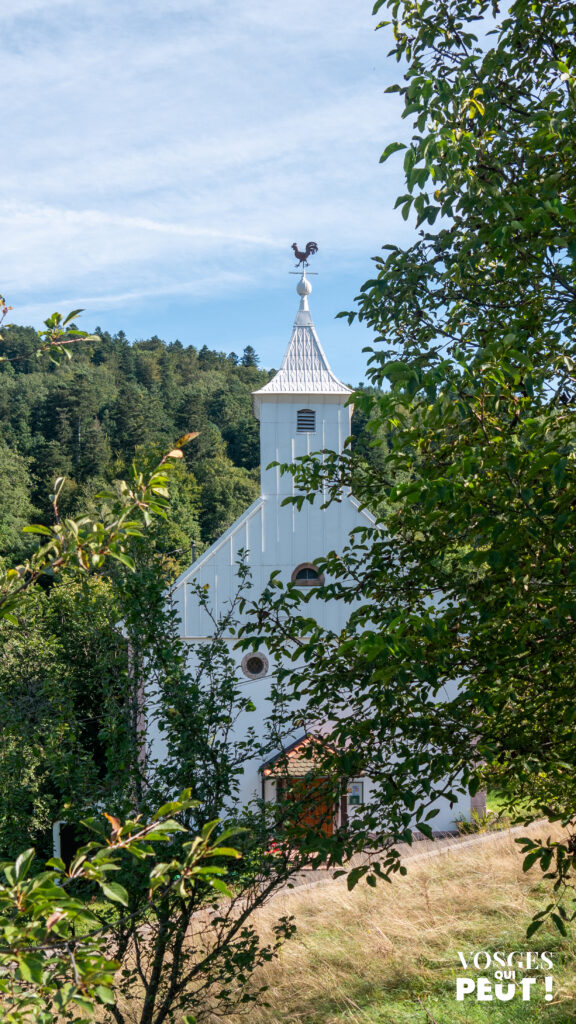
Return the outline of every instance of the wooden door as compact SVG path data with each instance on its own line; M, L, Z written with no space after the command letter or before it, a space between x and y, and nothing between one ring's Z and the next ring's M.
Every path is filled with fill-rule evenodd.
M332 836L334 829L335 805L326 780L321 778L311 779L285 778L281 788L284 792L287 799L298 804L298 813L294 822L308 829L321 832L325 835Z

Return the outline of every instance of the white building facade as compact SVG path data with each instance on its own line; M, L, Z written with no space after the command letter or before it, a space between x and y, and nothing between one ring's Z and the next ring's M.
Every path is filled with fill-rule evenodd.
M272 572L279 572L282 582L296 581L307 587L317 578L314 559L331 550L344 549L353 528L374 523L350 494L322 510L319 503L304 502L301 509L281 502L295 491L292 477L270 463L289 463L310 452L325 449L341 452L350 433L352 408L348 403L351 393L333 374L316 333L307 301L312 288L304 270L297 286L300 302L292 333L280 370L264 387L253 393L253 410L260 423L261 495L244 513L173 585L172 598L180 621L182 640L189 645L192 662L195 646L206 641L213 631L213 622L190 589L191 582L207 588L212 612L216 617L225 612L237 591L238 551L245 550L253 581L254 600L265 588ZM281 785L273 768L275 756L283 753L292 761L297 776L307 764L300 741L306 743L304 730L295 726L292 733L282 738L282 748L270 749L268 758L257 758L245 765L239 796L244 804L257 797L272 801ZM236 730L251 727L266 736L266 720L270 712L271 668L264 646L256 653L236 652L239 672L255 710L238 721ZM341 602L310 601L306 611L322 625L337 632L343 628L351 610ZM343 823L352 806L370 798L370 779L351 780L349 793L334 810L333 826ZM433 824L438 831L455 831L457 818L467 816L470 804L451 807L445 802ZM153 755L161 756L161 735L152 738ZM229 636L230 650L235 651L235 637Z

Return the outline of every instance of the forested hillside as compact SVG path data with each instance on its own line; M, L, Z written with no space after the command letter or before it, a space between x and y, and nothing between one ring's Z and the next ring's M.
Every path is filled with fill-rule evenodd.
M5 621L0 629L0 718L2 722L2 748L0 752L0 854L16 855L28 842L44 857L52 851L52 822L61 819L75 824L102 802L117 808L133 799L133 778L140 775L140 742L133 713L134 666L138 661L164 685L174 686L182 665L165 600L166 581L185 568L248 507L259 494L259 425L252 412L251 392L265 384L275 371L258 369L258 355L248 346L241 357L162 341L156 337L131 343L122 332L112 336L102 331L68 346L69 357L51 361L49 350L33 328L1 327L0 358L0 558L11 564L21 560L38 540L21 529L29 522L54 522L50 496L56 477L66 477L57 508L61 517L103 512L97 495L115 480L129 478L132 459L145 473L186 433L199 432L183 449L184 457L170 466L170 510L165 521L156 517L142 540L131 538L134 574L112 560L90 577L59 572L48 586L38 587L18 611L18 621ZM192 738L203 732L187 720L174 734ZM356 449L373 460L377 455L367 448L367 434ZM366 416L355 413L355 432L361 434ZM185 715L194 705L185 682ZM218 714L227 701L214 702Z
M142 466L187 431L199 431L199 437L186 447L185 460L175 476L170 524L163 532L160 544L176 566L189 564L193 553L214 540L258 496L259 427L251 412L251 392L266 383L273 371L258 370L258 357L250 346L240 356L184 346L177 341L168 344L156 337L131 343L122 331L112 336L97 329L97 341L81 341L73 347L72 358L54 364L46 354L38 357L39 338L32 327L3 327L0 353L10 360L0 363L0 556L21 557L29 540L20 531L26 521L46 521L51 515L49 496L55 477L66 476L61 512L78 514L90 506L96 493L110 480L125 477L134 456Z

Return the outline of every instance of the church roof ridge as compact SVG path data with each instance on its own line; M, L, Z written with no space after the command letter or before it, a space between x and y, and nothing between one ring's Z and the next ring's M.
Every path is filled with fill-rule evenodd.
M181 574L170 586L169 590L172 595L202 568L225 543L249 520L262 509L267 500L261 493L242 514L185 570Z
M289 394L336 394L345 395L352 394L352 390L341 383L331 369L316 332L308 305L308 296L313 289L304 269L296 290L300 296L300 306L295 320L292 334L280 369L268 383L252 394L256 395Z

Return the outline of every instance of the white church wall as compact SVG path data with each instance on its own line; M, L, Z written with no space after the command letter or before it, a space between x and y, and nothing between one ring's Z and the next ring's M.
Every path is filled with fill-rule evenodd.
M339 382L330 369L314 329L306 300L312 288L304 276L297 286L301 301L294 329L280 372L254 396L254 410L260 421L261 496L174 584L171 597L181 621L181 636L189 645L190 668L194 669L196 645L214 633L214 622L200 604L192 587L204 588L213 616L217 619L227 612L238 591L237 566L240 551L244 551L252 577L252 596L255 601L266 588L271 574L278 571L281 581L288 584L295 569L332 551L343 551L354 528L375 523L349 494L322 510L320 498L311 503L305 501L299 510L294 504L283 505L284 499L296 493L292 476L268 465L273 462L290 463L303 456L324 449L341 452L350 433L351 407L346 405L352 392ZM255 711L243 713L235 725L234 736L240 740L251 727L265 744L271 710L272 676L249 680L241 674L242 651L235 651L236 639L227 638L237 664L243 692L251 699ZM322 626L337 632L346 625L352 606L339 602L323 602L312 595L304 610ZM240 784L240 799L243 804L262 795L261 765L266 758L258 755L245 764ZM440 812L431 824L439 831L454 831L456 818L468 814L468 801L463 796L461 804L452 809L445 799L438 802ZM297 726L279 741L271 741L268 756L275 755L304 733ZM165 744L159 728L151 720L149 735L154 754L161 757ZM314 430L298 430L298 410L310 410L314 415ZM364 778L361 783L365 802L369 802L374 791L372 780ZM267 793L273 793L272 780L267 780ZM298 707L294 706L294 719L298 721Z
M346 395L338 401L337 396L308 395L304 394L295 401L293 396L274 396L274 401L261 399L260 408L261 440L261 489L264 496L279 494L284 497L293 493L293 477L289 474L281 474L279 467L268 468L271 462L290 463L308 454L326 449L333 451L342 451L346 440L350 434L351 407L345 405ZM316 430L301 432L297 431L297 413L303 409L309 409L315 413Z
M186 573L175 583L172 593L176 609L181 619L184 637L193 639L211 634L214 628L209 616L200 606L191 589L190 583L207 588L208 598L213 614L217 617L223 614L234 599L238 585L236 569L241 549L246 551L252 579L254 598L263 592L273 572L279 571L282 582L289 582L296 567L334 549L342 550L352 529L370 524L373 520L366 514L361 512L348 496L324 510L306 501L300 510L294 505L283 506L281 496L259 499L232 529L222 538ZM334 602L330 604L312 599L307 609L323 625L342 629L351 609Z
M230 637L227 641L232 659L236 664L239 682L244 696L249 698L254 707L253 711L243 712L236 721L230 737L232 743L244 739L251 728L263 740L270 735L269 718L273 711L272 690L274 681L272 664L266 676L254 679L244 676L241 667L244 651L236 648L237 639ZM264 752L247 759L239 776L238 797L241 806L262 797L262 765L267 758L279 754L293 742L305 734L301 726L295 726L293 730L287 730L283 735L281 743L271 739L268 745L263 742ZM438 815L429 822L434 830L440 832L456 832L457 820L470 817L470 799L463 793L452 807L446 799L436 800L428 809L438 809ZM155 756L161 759L166 750L165 738L154 720L149 721L149 737ZM367 775L360 779L364 804L370 803L376 792L376 786ZM197 644L189 643L188 667L193 672L197 665ZM300 721L300 714L305 711L305 703L294 702L293 709L294 720ZM266 799L275 799L275 791L271 780L266 781ZM260 645L259 652L268 657L266 645ZM355 814L354 807L349 807L349 814ZM448 697L450 693L446 692L441 697Z

